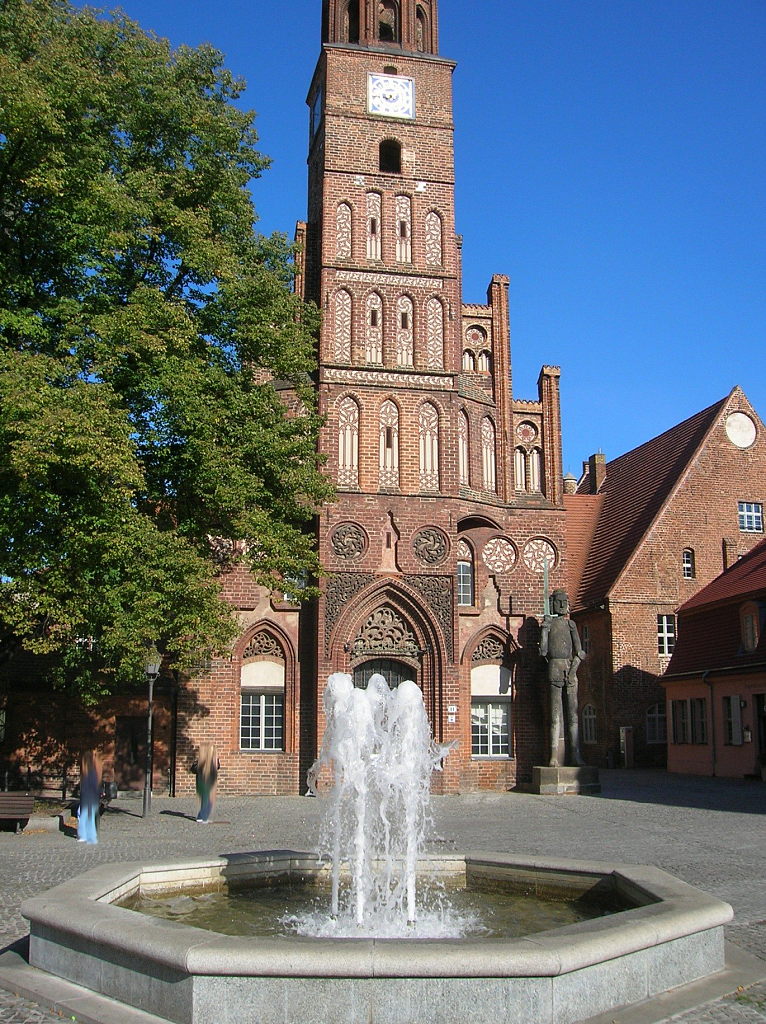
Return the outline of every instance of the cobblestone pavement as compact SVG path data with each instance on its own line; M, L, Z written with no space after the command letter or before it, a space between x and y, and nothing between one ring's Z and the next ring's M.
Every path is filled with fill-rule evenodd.
M766 1021L766 785L756 782L671 776L662 771L602 771L602 795L593 797L549 797L512 793L479 793L434 799L434 849L448 851L502 851L523 854L564 854L568 857L654 864L732 904L736 918L727 931L727 940L764 961L763 980L745 990L666 1018L686 1024L747 1024ZM27 926L18 909L23 900L103 862L261 849L312 849L324 808L322 799L266 797L220 798L213 826L200 826L194 820L196 806L192 797L154 799L151 817L142 818L140 798L117 800L102 819L98 846L75 843L73 834L43 827L46 823L34 818L21 836L0 832L0 949L27 934ZM5 1024L60 1024L63 1018L0 989L0 1023Z

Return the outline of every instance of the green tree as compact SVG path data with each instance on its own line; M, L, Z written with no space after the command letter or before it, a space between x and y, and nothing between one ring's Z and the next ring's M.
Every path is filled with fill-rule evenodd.
M269 164L257 150L252 114L235 106L243 86L224 68L222 54L208 46L175 49L118 13L106 18L59 0L0 0L0 641L57 656L71 681L107 688L137 673L146 639L156 640L181 668L226 647L234 634L234 617L220 594L219 570L208 538L242 538L232 560L245 560L261 583L271 587L318 571L312 536L305 526L331 492L318 463L315 391L310 378L318 313L292 293L293 250L283 237L259 237L249 185Z

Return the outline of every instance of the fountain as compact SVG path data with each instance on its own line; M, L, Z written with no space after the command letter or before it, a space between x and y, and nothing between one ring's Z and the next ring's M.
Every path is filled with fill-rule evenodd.
M317 779L324 766L334 774L330 805L319 848L331 857L331 918L340 919L340 878L343 865L348 864L351 881L349 903L357 933L367 925L367 932L392 936L392 925L404 915L407 925L416 924L416 873L429 819L431 773L439 768L451 745L437 746L433 741L420 690L413 681L404 681L392 692L382 674L373 674L366 689L354 688L351 675L336 673L329 678L324 695L326 726L321 752L309 773L309 790L317 796Z
M429 818L428 783L449 749L433 743L417 685L405 682L391 692L382 676L373 677L366 691L354 688L348 675L332 675L325 690L326 732L322 749L309 777L314 791L323 773L332 777L328 814L319 855L280 850L154 863L104 865L24 903L21 910L30 922L30 964L177 1024L234 1024L249 1019L284 1024L416 1024L426 1018L433 1024L464 1024L498 1018L516 1024L567 1024L635 1002L724 968L723 925L732 918L731 908L656 868L493 854L424 856L422 846ZM605 893L624 907L620 912L518 937L485 937L470 931L451 938L422 936L417 879L422 873L481 892L518 889L573 897ZM282 883L328 886L329 905L321 935L299 924L301 934L231 936L138 913L117 904L130 896Z

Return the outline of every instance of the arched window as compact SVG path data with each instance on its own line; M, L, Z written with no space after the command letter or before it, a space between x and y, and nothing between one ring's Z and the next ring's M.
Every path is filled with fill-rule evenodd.
M496 466L495 443L495 426L487 416L482 422L481 431L483 482L484 489L491 492L496 492Z
M435 211L431 211L426 215L425 222L425 245L426 261L429 266L441 266L443 259L443 237L442 220L439 214Z
M427 338L426 361L427 367L431 369L442 369L444 365L444 308L441 301L437 297L433 297L428 300L426 308L427 326Z
M456 582L457 604L461 606L473 606L475 598L474 593L474 564L472 548L462 539L458 544L457 551L457 571Z
M240 749L245 750L261 750L278 751L284 749L285 691L285 654L279 641L265 630L255 633L243 654L240 682Z
M396 199L397 231L396 256L397 262L410 263L412 259L412 245L411 241L412 219L411 200L409 196L399 195Z
M685 548L682 554L682 571L684 579L694 579L696 575L695 554L694 550L690 548Z
M338 409L338 485L342 487L357 487L359 480L359 407L356 401L350 397L346 397L340 403Z
M350 362L352 347L352 296L347 290L342 289L335 295L334 340L334 357L337 362Z
M386 400L381 407L380 416L379 467L379 486L381 490L399 488L399 410L394 402Z
M401 174L401 146L398 141L389 139L381 142L379 146L379 169L381 173L396 174Z
M479 372L488 373L491 369L491 356L490 352L486 350L482 350L478 356L477 365L477 369Z
M474 353L468 349L463 350L462 363L462 368L464 372L475 372L476 368L476 362Z
M359 0L349 0L345 12L344 16L343 35L346 42L353 43L359 43Z
M409 296L400 296L397 305L397 334L396 357L397 365L411 367L413 363L413 336L414 332L413 319L413 304Z
M395 0L379 0L378 31L378 37L381 42L400 42L399 29L398 6Z
M336 212L336 255L338 259L347 259L351 257L352 253L352 211L351 206L347 203L343 202L338 205Z
M541 479L541 469L542 463L540 450L537 448L532 448L529 454L529 473L528 490L531 492L540 492L542 488Z
M514 470L515 490L524 492L527 488L526 450L522 447L516 447L514 451Z
M366 195L367 217L367 259L379 261L381 258L381 219L382 197L378 192L371 192Z
M382 300L379 294L373 292L367 297L366 308L366 324L365 357L367 363L379 364L383 363L382 342L382 329L383 307Z
M460 485L465 486L470 486L469 429L469 421L466 413L461 410L458 416L458 459L459 481Z
M422 7L418 5L416 11L416 47L419 52L426 52L426 47L428 36L428 31L426 15Z
M439 415L437 409L430 403L425 403L421 406L419 418L420 488L424 491L439 491Z
M584 743L592 744L597 742L597 713L595 707L591 704L586 704L582 710L582 739Z

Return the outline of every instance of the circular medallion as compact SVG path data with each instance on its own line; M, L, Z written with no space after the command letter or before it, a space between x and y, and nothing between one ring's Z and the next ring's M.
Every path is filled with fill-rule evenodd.
M467 341L475 345L479 345L483 342L485 337L482 331L476 327L471 327L466 333L466 337Z
M484 563L494 572L508 572L512 570L516 562L517 554L514 546L508 539L497 537L490 540L484 547L482 555Z
M517 426L516 433L518 439L525 443L530 444L537 438L538 432L534 424L528 421L524 421Z
M755 441L757 433L755 424L751 418L746 414L742 412L733 412L727 418L725 424L725 430L730 441L737 447L741 449L746 449L752 446Z
M330 541L333 550L337 557L349 561L360 558L367 551L367 536L360 526L353 523L344 523L339 525L333 530Z
M420 561L428 565L436 565L443 561L447 554L448 548L448 542L445 534L437 528L431 527L419 531L414 537L412 543L413 550Z
M526 566L531 570L538 573L544 573L546 564L549 570L555 567L557 559L557 552L555 546L545 538L534 538L525 545L523 552L523 559Z

